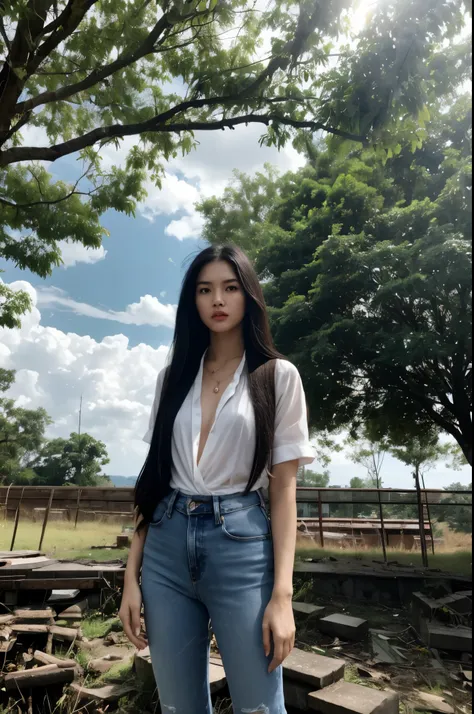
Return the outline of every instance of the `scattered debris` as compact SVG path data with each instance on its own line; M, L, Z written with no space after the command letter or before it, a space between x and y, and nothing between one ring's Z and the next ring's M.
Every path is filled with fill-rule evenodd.
M455 714L455 710L446 700L439 696L432 694L419 691L416 691L411 694L408 702L409 706L419 710L430 712L438 712L441 714Z

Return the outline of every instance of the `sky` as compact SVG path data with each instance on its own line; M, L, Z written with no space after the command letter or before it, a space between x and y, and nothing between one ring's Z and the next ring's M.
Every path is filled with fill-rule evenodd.
M55 269L50 277L43 279L0 259L1 279L15 289L27 290L33 299L34 309L22 319L22 329L0 330L0 367L16 369L16 382L8 394L22 406L30 408L44 407L54 421L47 433L48 437L66 436L77 430L80 400L83 395L82 429L106 444L110 461L104 472L111 475L136 476L145 460L147 446L141 439L147 428L157 373L164 365L172 336L175 310L186 262L205 245L201 237L202 222L194 206L202 197L222 194L235 169L251 174L269 163L283 171L294 170L303 165L303 159L290 146L282 150L260 146L258 140L263 131L262 127L250 126L230 131L206 132L199 136L199 146L192 154L169 162L161 191L149 182L147 198L132 218L111 210L103 216L102 223L109 232L100 250L90 250L69 241L62 246L63 266ZM364 470L352 464L347 453L335 453L330 468L332 485L347 486L353 476L365 476ZM388 456L382 474L386 487L413 488L413 480L409 468ZM440 489L456 481L468 484L471 480L470 468L454 473L441 464L427 475L427 486ZM50 165L49 170L58 179L74 181L79 171L75 157L71 156ZM118 152L107 148L103 153L104 163L121 163L134 140L127 138ZM47 141L41 129L34 128L24 131L24 145L45 145Z

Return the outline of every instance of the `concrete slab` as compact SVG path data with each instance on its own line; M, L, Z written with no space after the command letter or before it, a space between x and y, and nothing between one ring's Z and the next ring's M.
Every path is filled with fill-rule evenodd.
M309 603L305 603L293 601L293 610L296 615L300 615L315 618L319 618L323 616L326 612L327 608L320 606L313 605Z
M448 608L459 614L468 615L472 613L472 592L469 592L469 596L467 593L457 593L441 599L437 601L440 608Z
M318 626L319 630L323 633L337 637L344 640L348 640L359 641L369 634L369 625L368 621L342 614L335 614L320 620Z
M300 650L295 648L283 664L284 675L287 680L301 682L310 685L313 690L320 690L338 681L344 677L345 663L343 660L325 657Z
M324 714L399 714L399 696L393 692L385 692L346 682L341 681L320 692L311 693L308 698L309 709Z
M422 621L420 629L420 637L427 646L434 649L468 653L472 653L472 630L468 627L459 626L457 627L451 627L435 622Z

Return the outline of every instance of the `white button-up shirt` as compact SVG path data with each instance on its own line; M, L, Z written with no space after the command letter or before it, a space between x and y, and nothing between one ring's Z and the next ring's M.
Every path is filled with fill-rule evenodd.
M197 460L202 420L201 403L204 357L192 388L185 399L175 420L172 438L172 470L171 487L190 495L223 495L244 491L251 472L256 444L255 419L248 383L245 354L232 380L224 391L218 405L215 418L198 466ZM311 463L316 456L309 440L305 394L299 373L295 366L286 360L277 359L275 371L275 389L276 403L275 432L271 460L273 465L298 459L300 466ZM165 369L158 374L155 397L148 430L143 440L150 444L160 401ZM268 473L264 471L252 489L267 488L269 483Z

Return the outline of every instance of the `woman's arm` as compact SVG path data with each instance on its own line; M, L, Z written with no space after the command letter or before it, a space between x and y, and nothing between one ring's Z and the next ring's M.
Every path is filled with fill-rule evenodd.
M265 652L268 657L271 650L271 634L273 637L274 655L268 671L276 669L286 658L294 647L295 635L295 624L292 606L293 586L293 573L295 556L297 527L296 482L298 460L284 462L274 466L269 488L272 527L274 550L275 577L272 597L264 615L263 630Z
M123 596L119 616L123 625L125 633L129 639L139 650L144 649L148 646L146 636L142 633L141 622L142 595L139 582L143 556L143 552L145 541L147 534L147 527L145 527L139 532L136 530L133 537L125 573ZM137 526L141 519L137 520Z

